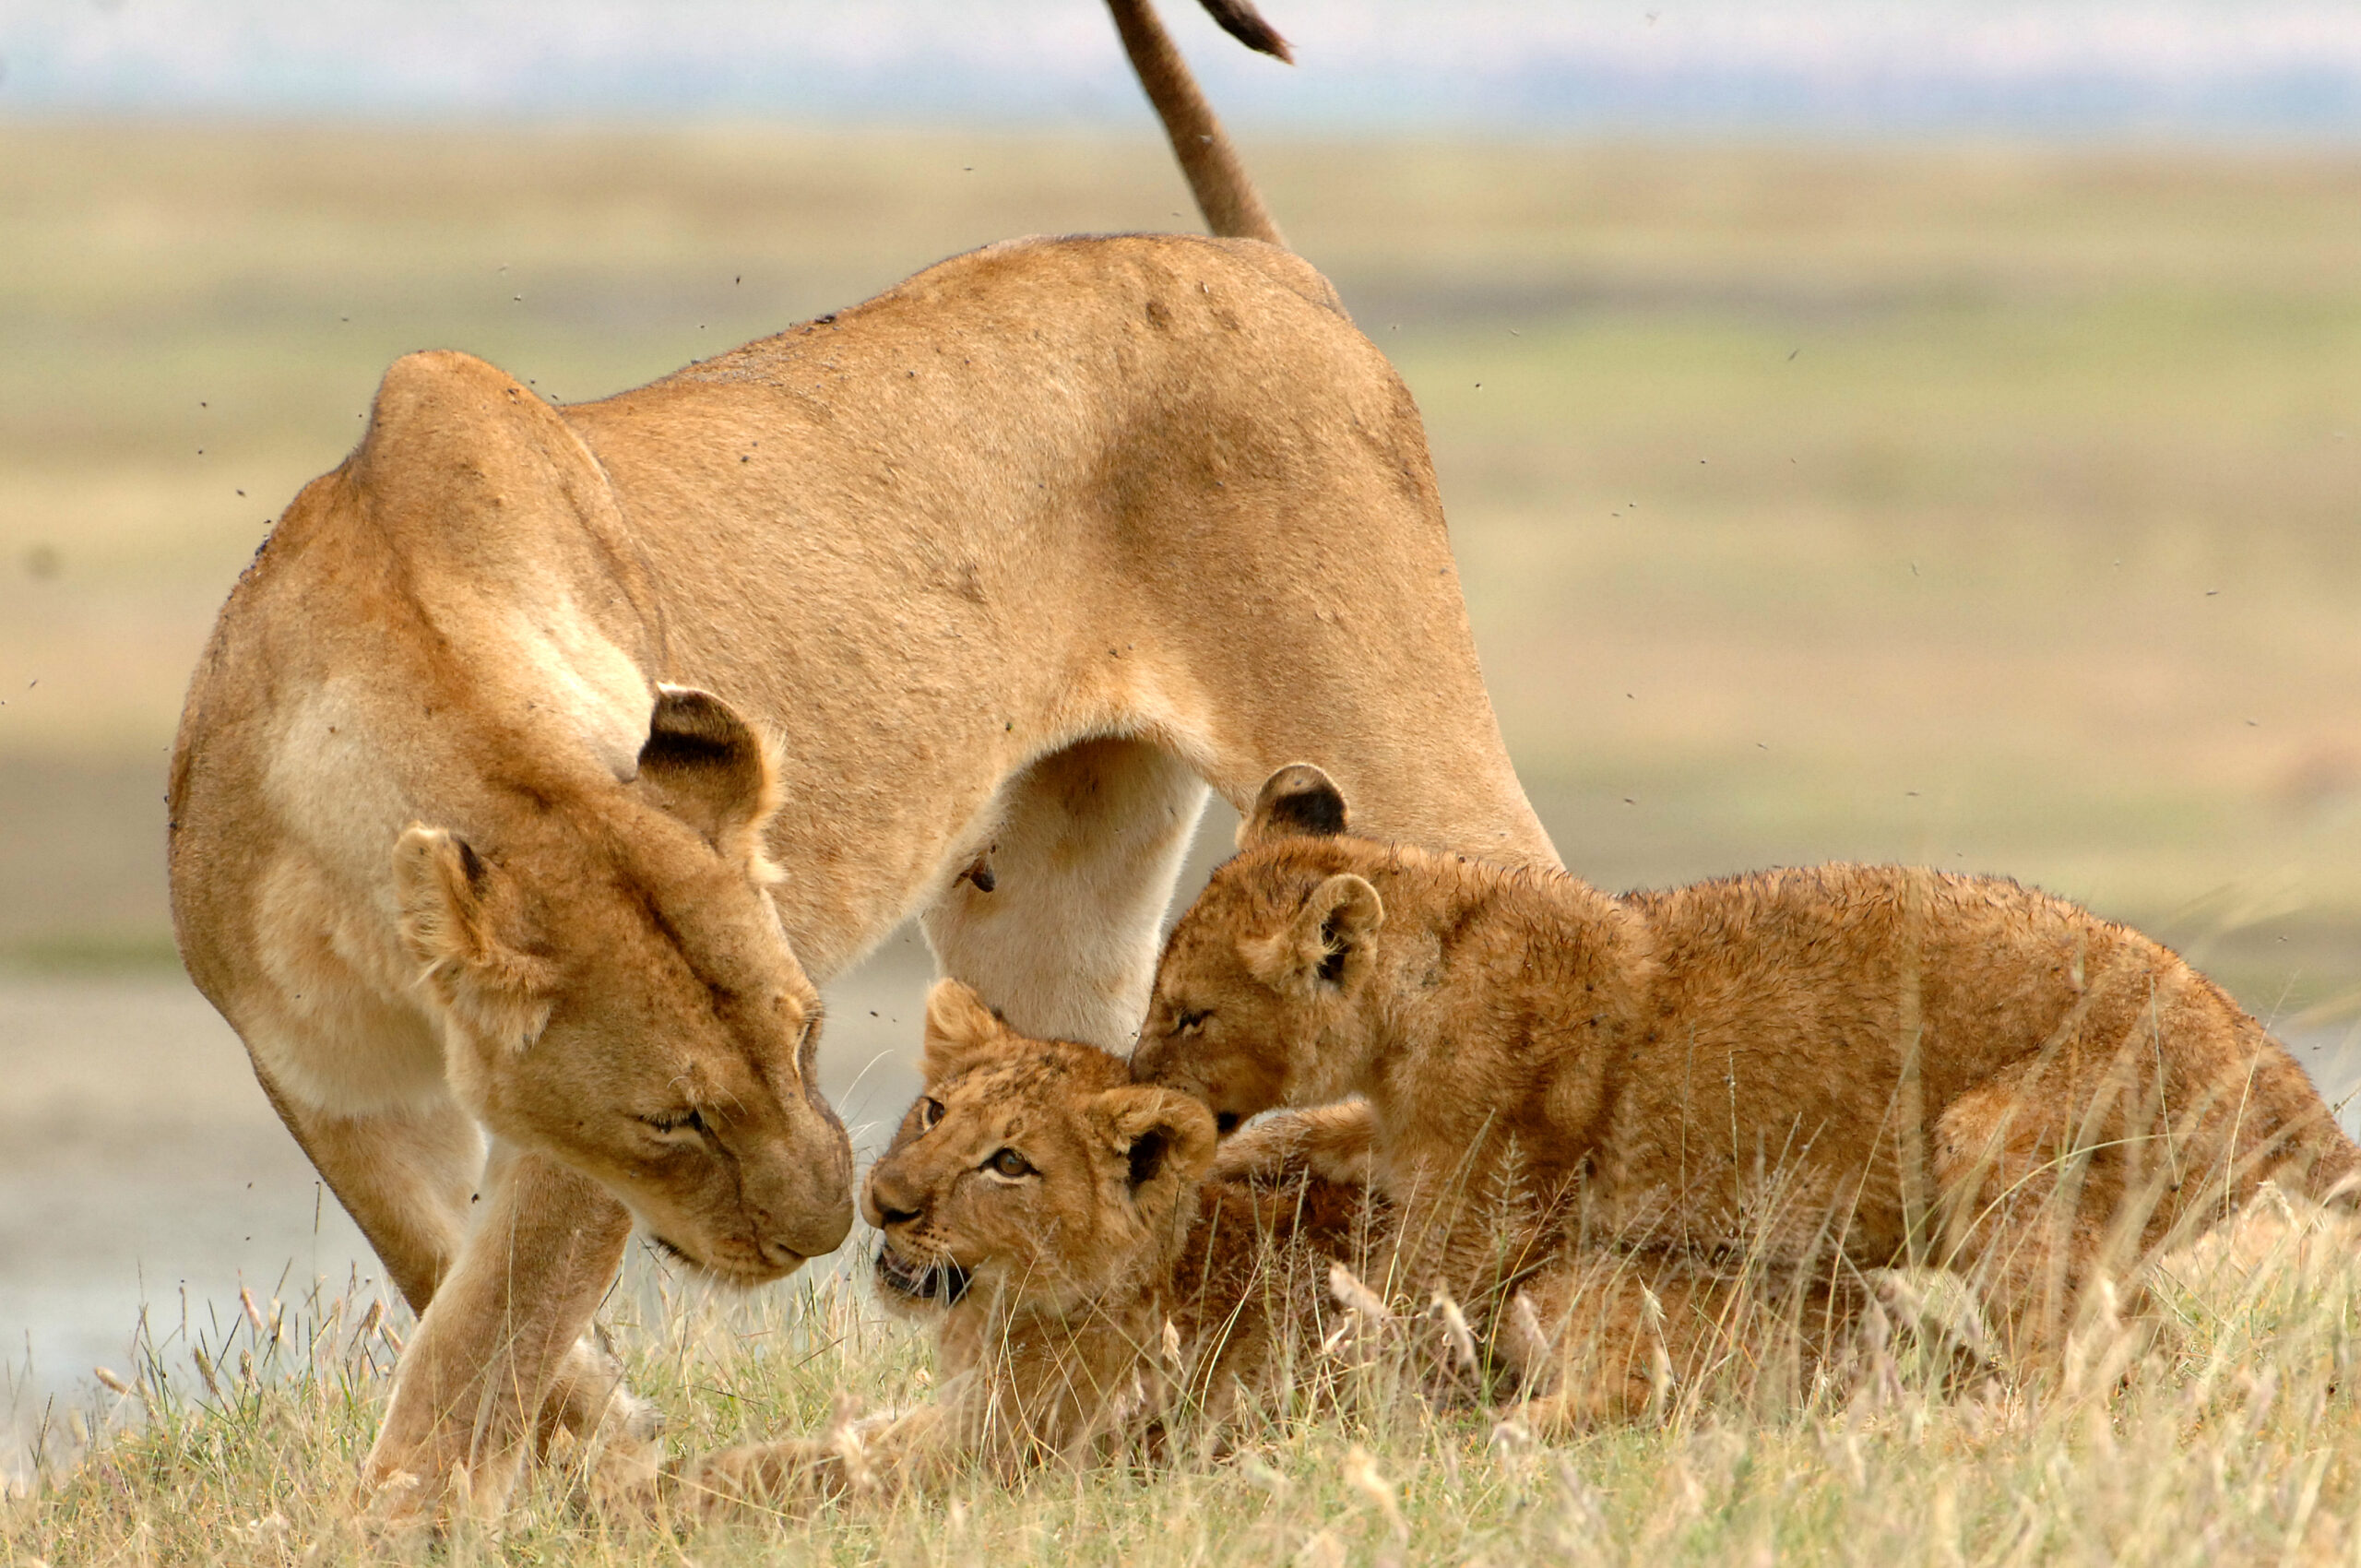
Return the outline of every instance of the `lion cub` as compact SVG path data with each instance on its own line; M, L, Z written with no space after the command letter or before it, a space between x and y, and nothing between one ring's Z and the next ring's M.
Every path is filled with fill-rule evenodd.
M1518 871L1347 836L1346 802L1321 770L1299 764L1273 775L1239 837L1244 852L1222 867L1169 938L1133 1075L1204 1099L1225 1134L1264 1110L1365 1097L1230 1142L1218 1170L1283 1161L1373 1183L1401 1208L1394 1289L1442 1284L1488 1314L1496 1354L1538 1396L1541 1421L1572 1424L1622 1411L1645 1394L1643 1356L1611 1354L1579 1378L1566 1365L1576 1322L1613 1335L1653 1322L1672 1361L1710 1351L1738 1270L1821 1292L1809 1311L1838 1315L1860 1268L1931 1262L1972 1276L2004 1345L2021 1353L2054 1347L2075 1320L2078 1291L2242 1203L2264 1179L2329 1196L2361 1170L2361 1158L2295 1060L2225 994L2160 944L2072 905L2003 880L1858 864L1775 871L1613 898L1563 874Z
M1125 1061L1090 1045L1025 1039L1003 1024L966 985L945 980L930 993L925 1028L924 1090L865 1182L863 1213L883 1234L873 1273L887 1305L932 1324L938 1344L938 1400L908 1413L839 1431L833 1439L753 1444L712 1455L684 1471L683 1491L708 1509L740 1499L789 1504L842 1491L930 1486L975 1468L1012 1479L1038 1465L1086 1463L1163 1443L1168 1420L1189 1410L1217 1429L1244 1398L1285 1399L1293 1357L1319 1344L1336 1310L1326 1299L1329 1264L1358 1262L1372 1217L1363 1190L1314 1178L1279 1185L1204 1180L1216 1144L1212 1116L1198 1101L1171 1090L1133 1085Z

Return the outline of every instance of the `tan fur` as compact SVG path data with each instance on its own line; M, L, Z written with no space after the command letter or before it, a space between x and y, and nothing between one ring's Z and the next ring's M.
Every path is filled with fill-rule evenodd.
M682 1495L703 1511L748 1501L788 1506L833 1493L932 1487L972 1471L1012 1480L1040 1466L1086 1464L1157 1446L1185 1410L1193 1438L1211 1442L1241 1407L1270 1408L1287 1403L1296 1362L1310 1366L1335 1309L1326 1302L1328 1265L1360 1260L1370 1218L1362 1188L1313 1180L1274 1186L1200 1180L1215 1151L1212 1119L1198 1102L1169 1090L1133 1086L1124 1061L1093 1046L1025 1039L996 1019L968 988L944 980L929 998L925 1089L865 1184L864 1213L884 1232L875 1272L881 1299L934 1327L939 1396L931 1406L815 1439L750 1445L709 1456L684 1472ZM1024 1174L995 1171L1014 1153Z
M1343 808L1311 809L1299 768L1275 781L1244 834L1248 850L1222 868L1169 938L1134 1066L1139 1078L1201 1095L1227 1125L1272 1107L1366 1097L1315 1122L1232 1141L1222 1170L1287 1157L1339 1174L1364 1168L1404 1209L1403 1283L1440 1277L1471 1302L1522 1287L1544 1324L1579 1308L1630 1323L1643 1286L1710 1323L1716 1280L1740 1267L1824 1293L1857 1268L1933 1262L1975 1277L2008 1344L2038 1354L2075 1322L2082 1289L2246 1200L2266 1178L2320 1195L2353 1182L2361 1159L2296 1061L2221 991L2153 940L2015 883L1905 868L1832 864L1610 898L1569 876L1341 835ZM1646 1392L1626 1372L1566 1390L1556 1414L1571 1420L1627 1408ZM1543 1384L1552 1370L1496 1315L1502 1354ZM1611 1261L1609 1289L1573 1289Z
M368 1473L416 1476L424 1508L462 1482L479 1509L499 1506L535 1421L533 1392L611 1384L574 1305L572 1336L540 1322L551 1302L592 1302L621 1255L626 1207L692 1261L742 1281L770 1278L837 1244L851 1220L849 1153L811 1076L822 982L915 914L942 962L1032 1032L1121 1046L1144 1010L1162 909L1209 783L1240 804L1275 763L1312 754L1347 778L1389 836L1553 864L1504 754L1476 666L1420 427L1407 391L1309 266L1255 240L1136 236L1014 242L943 263L874 300L607 400L560 409L475 358L416 353L387 371L361 447L294 500L228 601L192 683L173 760L171 855L175 924L190 974L244 1039L266 1090L423 1321L400 1379ZM1261 208L1233 155L1191 167L1218 226ZM1192 82L1169 49L1137 63L1162 103ZM588 1180L554 1218L521 1194L559 1189L561 1172ZM564 1420L643 1427L627 1401ZM1251 33L1252 7L1219 0L1215 11ZM1118 0L1131 39L1145 7Z

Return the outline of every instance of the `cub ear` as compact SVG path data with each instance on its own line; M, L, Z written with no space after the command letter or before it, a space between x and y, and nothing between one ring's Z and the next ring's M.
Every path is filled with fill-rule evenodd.
M514 947L499 932L500 917L517 901L515 886L464 839L447 830L413 824L402 833L393 851L392 867L402 940L424 970L422 982L473 1031L521 1050L538 1037L549 1016L557 978L553 965Z
M779 804L777 772L768 746L743 718L718 695L694 688L659 683L647 738L637 757L638 779L664 808L696 830L724 858L753 864L761 863L761 831Z
M1264 782L1251 811L1241 822L1235 837L1241 851L1284 837L1331 837L1347 832L1347 807L1340 790L1322 768L1308 763L1294 763L1277 769Z
M959 1076L1003 1050L1015 1036L985 1004L975 991L959 980L947 979L938 981L928 993L923 1038L923 1076L930 1087Z
M1363 877L1347 873L1329 876L1313 890L1299 909L1276 931L1241 943L1241 956L1254 977L1278 989L1308 992L1321 986L1341 987L1366 964L1384 918L1383 905L1374 886Z
M1147 1184L1165 1179L1188 1186L1201 1180L1212 1165L1217 1141L1213 1115L1203 1102L1175 1090L1149 1086L1131 1086L1104 1091L1096 1100L1092 1111L1103 1128L1109 1146L1126 1161L1128 1185L1135 1200Z

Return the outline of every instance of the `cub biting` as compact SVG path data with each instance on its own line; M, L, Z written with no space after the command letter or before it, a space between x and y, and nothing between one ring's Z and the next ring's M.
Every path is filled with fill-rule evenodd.
M1174 1420L1189 1414L1216 1432L1245 1405L1283 1406L1336 1313L1325 1289L1331 1262L1357 1263L1372 1220L1363 1190L1314 1178L1277 1184L1204 1180L1216 1143L1210 1113L1173 1090L1133 1084L1124 1060L1090 1045L1027 1039L1007 1027L962 983L943 980L928 998L923 1091L864 1185L864 1215L883 1234L874 1269L879 1296L892 1308L931 1324L937 1341L936 1401L827 1439L777 1442L725 1450L687 1468L682 1489L694 1504L711 1511L740 1500L790 1506L843 1491L933 1487L973 1469L1011 1480L1039 1466L1086 1464L1161 1446Z
M1242 1170L1277 1158L1328 1174L1365 1173L1401 1210L1394 1289L1443 1285L1487 1314L1495 1354L1523 1378L1544 1424L1573 1424L1626 1411L1648 1393L1642 1357L1608 1355L1579 1374L1567 1363L1577 1318L1611 1335L1655 1322L1672 1361L1709 1349L1737 1268L1802 1287L1825 1322L1840 1315L1862 1268L1933 1263L1973 1277L2004 1345L2022 1354L2056 1348L2083 1290L2242 1203L2267 1179L2323 1197L2352 1182L2361 1159L2298 1063L2225 993L2154 941L2009 881L1858 864L1775 871L1615 898L1559 873L1505 868L1349 836L1344 798L1318 768L1298 765L1273 775L1240 837L1244 852L1221 869L1168 941L1134 1075L1205 1099L1224 1133L1265 1109L1365 1098L1233 1139L1216 1168Z

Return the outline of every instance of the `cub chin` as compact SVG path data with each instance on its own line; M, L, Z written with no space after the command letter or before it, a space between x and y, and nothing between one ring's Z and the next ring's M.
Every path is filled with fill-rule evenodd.
M1520 872L1350 836L1346 802L1323 772L1299 764L1272 776L1239 837L1243 853L1222 867L1169 939L1133 1065L1136 1077L1203 1097L1226 1132L1262 1111L1364 1097L1311 1118L1248 1131L1224 1146L1217 1170L1245 1170L1276 1154L1317 1172L1361 1172L1400 1208L1394 1288L1442 1286L1486 1316L1494 1350L1543 1401L1536 1420L1569 1425L1626 1411L1674 1376L1726 1352L1737 1281L1781 1286L1823 1330L1847 1313L1864 1268L1932 1264L1969 1275L2005 1349L2054 1351L2104 1277L2129 1277L2159 1250L2245 1201L2266 1178L2323 1198L2344 1193L2361 1159L2300 1066L2253 1018L2171 952L2139 933L2007 880L1858 864L1777 871L1611 897L1560 873ZM1615 1351L1643 1325L1664 1356Z
M1250 1408L1282 1408L1319 1391L1315 1378L1297 1386L1336 1313L1326 1293L1331 1263L1358 1266L1373 1218L1363 1189L1313 1176L1276 1182L1206 1181L1216 1134L1204 1106L1171 1089L1133 1084L1126 1062L1090 1045L1025 1039L1002 1023L967 987L946 980L929 995L921 1094L866 1180L862 1209L881 1235L873 1274L887 1306L931 1324L937 1343L936 1401L906 1413L833 1427L829 1437L754 1444L715 1453L682 1470L682 1497L701 1512L748 1503L791 1509L834 1493L932 1487L970 1472L1012 1480L1040 1466L1077 1466L1161 1449L1175 1420L1191 1416L1209 1439Z

